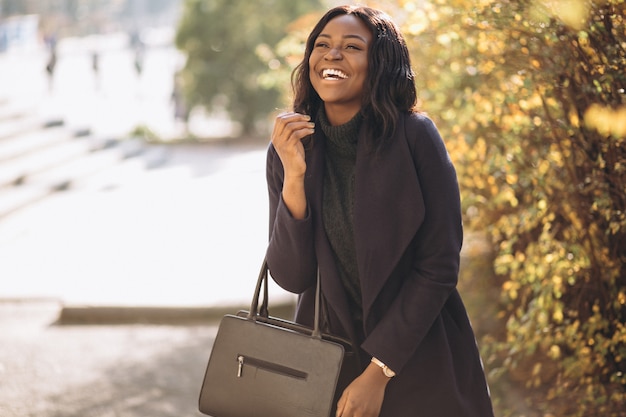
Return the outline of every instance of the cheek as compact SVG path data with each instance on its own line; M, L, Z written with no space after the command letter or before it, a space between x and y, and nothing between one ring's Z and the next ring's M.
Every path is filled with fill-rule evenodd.
M308 68L308 73L309 71L308 77L310 82L313 82L314 80L314 74L315 68L314 64L311 59L309 59Z
M312 73L313 73L314 69L316 64L319 60L316 56L314 52L312 52L308 60L309 72Z
M366 60L362 61L360 66L361 68L361 72L366 78L368 75L368 70L369 70L368 66L368 62L369 61Z

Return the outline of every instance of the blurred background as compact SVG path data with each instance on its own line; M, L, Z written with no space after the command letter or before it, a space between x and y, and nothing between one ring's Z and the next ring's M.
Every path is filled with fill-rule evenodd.
M0 0L0 416L197 416L197 394L220 316L248 306L268 235L264 159L273 117L289 105L291 71L301 59L305 37L322 13L338 1L122 0ZM421 108L435 121L455 162L461 189L466 234L459 285L475 327L498 417L626 416L626 25L626 4L620 0L481 0L383 0L361 2L387 11L401 27L411 52ZM276 315L290 315L294 297L271 286Z

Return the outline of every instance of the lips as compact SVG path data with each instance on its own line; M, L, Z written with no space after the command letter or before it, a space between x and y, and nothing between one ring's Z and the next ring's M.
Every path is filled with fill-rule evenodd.
M322 78L325 80L343 80L348 78L348 75L344 72L338 69L334 69L330 68L332 69L323 69L321 73Z

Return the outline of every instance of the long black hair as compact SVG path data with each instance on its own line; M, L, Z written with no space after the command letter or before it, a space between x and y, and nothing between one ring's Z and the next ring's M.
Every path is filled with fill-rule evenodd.
M404 38L396 25L387 14L379 10L362 6L340 6L331 9L320 19L309 35L306 43L304 57L292 73L292 85L294 92L293 110L315 117L323 102L311 84L309 62L316 40L329 21L340 15L352 15L360 19L372 31L372 41L368 53L368 73L365 85L361 109L370 143L375 148L380 148L391 138L396 128L397 121L401 113L415 111L416 98L415 76L411 66L409 52Z

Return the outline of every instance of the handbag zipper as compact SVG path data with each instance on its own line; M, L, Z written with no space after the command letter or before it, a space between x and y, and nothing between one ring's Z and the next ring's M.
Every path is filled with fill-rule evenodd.
M308 374L304 372L278 364L247 356L239 354L237 358L238 365L237 376L240 379L243 375L243 370L244 364L275 373L298 379L307 379Z

